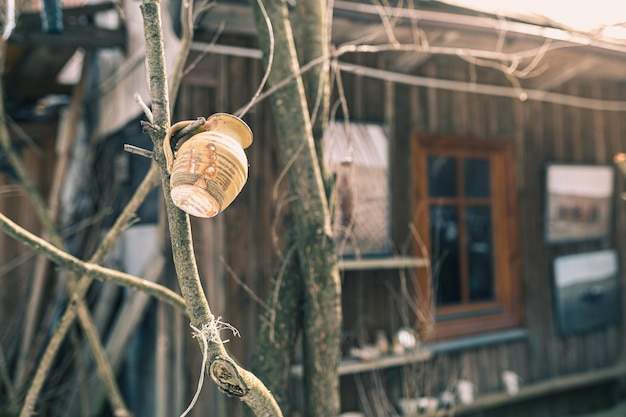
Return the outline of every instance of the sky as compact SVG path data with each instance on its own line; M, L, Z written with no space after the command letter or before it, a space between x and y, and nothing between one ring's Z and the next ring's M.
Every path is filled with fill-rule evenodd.
M500 11L505 13L510 12L528 14L536 14L544 16L552 20L582 31L589 31L602 25L614 25L626 22L626 0L597 0L584 2L568 0L454 0L444 1L448 3L462 5L466 7L473 7L494 12Z

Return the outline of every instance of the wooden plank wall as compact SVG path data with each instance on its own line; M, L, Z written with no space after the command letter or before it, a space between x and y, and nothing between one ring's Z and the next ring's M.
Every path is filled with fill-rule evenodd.
M4 234L0 234L0 305L0 341L9 360L15 353L21 333L29 288L29 280L35 264L31 251L22 244L16 244L15 240ZM8 217L26 229L34 233L39 233L40 229L39 223L36 219L32 206L21 185L3 172L0 176L0 211ZM35 137L40 147L39 151L24 147L22 152L25 166L43 196L47 197L54 168L52 159L45 156L54 154L54 137L56 132L52 129L50 137Z
M610 163L613 154L626 149L626 118L620 113L587 110L552 104L402 85L350 74L341 74L347 94L350 116L354 120L389 124L391 144L392 235L397 253L401 253L411 235L408 225L412 216L410 204L410 136L415 131L510 140L515 146L520 207L520 227L525 326L529 338L439 355L424 365L390 373L413 381L413 388L421 395L436 395L460 377L476 382L479 394L503 390L500 374L504 370L514 370L526 384L554 377L615 365L621 358L623 328L618 325L563 338L557 333L553 305L551 262L558 254L598 248L601 244L584 244L549 247L543 243L544 170L546 162ZM221 315L242 331L242 339L232 338L228 347L243 364L247 364L262 308L249 292L254 292L263 300L273 272L279 264L279 251L274 238L282 234L284 221L275 222L277 214L284 217L285 184L275 185L282 168L269 104L264 102L245 116L255 134L255 142L247 152L250 162L250 177L243 192L223 216L208 221L194 222L200 267L207 280L206 287L224 296L212 294L216 315ZM178 115L181 120L218 111L232 112L241 107L252 94L263 72L259 61L240 57L217 56L212 58L216 64L204 77L192 76L182 90ZM372 338L375 330L381 328L391 333L403 320L391 295L403 276L411 277L411 271L344 273L345 350L356 340ZM415 74L459 80L471 80L468 64L449 58L430 58ZM518 405L518 415L559 416L570 411L571 396L560 395L549 401L533 401ZM572 94L590 94L599 98L626 98L625 86L573 82L564 86L561 92ZM626 230L624 203L616 198L616 223L609 244L621 248L621 261L625 260L621 236ZM344 409L358 408L360 404L354 378L342 378ZM385 68L388 64L384 57L373 55L358 55L352 61L362 65ZM508 85L501 74L476 68L476 81ZM625 182L618 177L618 195ZM406 387L396 389L397 396L406 392ZM338 109L336 116L340 118L345 115Z

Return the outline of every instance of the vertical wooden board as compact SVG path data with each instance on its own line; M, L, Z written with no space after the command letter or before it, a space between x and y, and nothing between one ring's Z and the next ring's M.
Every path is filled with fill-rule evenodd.
M590 369L598 369L614 365L614 361L613 361L608 349L609 338L610 328L615 326L607 326L599 331L599 337L594 341L592 362L590 364Z
M568 120L569 130L569 145L572 150L572 162L583 162L586 156L584 154L583 145L581 142L581 109L576 107L567 107L566 109L567 115L565 120ZM571 83L567 89L569 94L576 96L579 94L580 89L578 83Z
M439 391L448 390L454 392L456 382L460 379L465 377L463 373L462 356L456 353L449 353L441 355L437 370L437 383L432 386L429 391L430 395L436 395Z
M468 98L468 94L458 92L454 93L450 92L441 92L445 95L449 96L448 106L444 114L448 114L450 119L452 122L450 132L457 135L467 135L471 130L469 123Z
M499 97L489 97L489 121L494 120L489 124L493 124L495 129L494 135L509 140L516 140L516 125L517 109L520 103L519 100ZM518 176L518 186L523 183L519 182L523 179ZM522 156L517 154L517 146L516 149L516 157Z
M254 260L251 255L251 248L255 245L252 241L252 218L249 207L253 191L251 187L245 186L242 191L232 204L221 215L225 223L224 230L224 244L221 257L219 261L224 271L224 277L227 303L225 317L229 323L239 329L244 338L230 338L229 349L236 358L245 363L251 352L251 345L249 341L255 339L258 317L258 304L250 293L255 291ZM246 58L218 56L217 74L219 81L215 94L210 97L211 103L205 103L207 107L211 106L217 111L233 111L248 102L250 92L246 69Z
M269 223L269 217L263 216L264 210L263 200L258 196L264 191L261 185L262 178L271 175L260 162L263 157L262 153L266 151L263 140L255 145L256 137L252 122L259 119L254 115L258 110L259 104L250 110L243 117L253 132L253 144L245 150L248 159L249 167L248 180L244 187L248 194L249 200L247 206L248 213L253 219L249 233L250 244L249 251L249 260L253 283L252 289L261 300L265 300L265 288L262 270L260 263L262 259L271 259L271 256L260 256L259 252L268 246L269 241L261 242L262 228ZM260 82L261 72L261 61L254 59L242 59L240 63L244 70L241 76L245 78L249 87L247 92L240 97L243 106L247 105L252 95L251 91L256 91ZM258 316L252 319L258 321Z
M558 104L552 104L551 106L552 110L550 119L546 120L546 123L552 126L553 135L552 139L554 152L554 161L563 161L567 160L568 155L567 151L571 149L570 147L566 145L566 140L564 130L564 125L565 121L563 115L564 110L562 105Z
M344 84L345 93L350 92L348 103L349 103L349 108L350 118L354 120L364 120L365 116L365 85L366 81L365 77L359 74L355 74L348 77L341 76L345 79L348 78L348 80L352 79L352 88L349 88L349 84L345 83ZM365 57L361 54L356 54L355 60L357 65L364 65Z
M402 85L398 85L398 90L407 92L409 93L410 113L409 119L410 123L411 131L427 131L426 112L426 98L427 92L425 89L415 86L406 87Z
M608 160L612 161L614 155L619 152L623 152L626 148L626 144L623 135L624 134L623 127L624 114L621 112L612 112L608 111L603 113L606 121L607 139L607 146L609 151ZM616 88L607 88L606 95L609 100L619 100L619 98L624 92L620 91Z
M607 328L606 335L605 346L607 361L610 364L615 364L619 362L620 358L620 353L621 349L619 336L622 325L612 325Z
M218 55L213 59L217 60L217 73L218 85L215 98L216 99L215 104L217 109L227 109L231 105L230 102L229 86L230 78L228 72L228 68L230 57L223 55Z
M20 339L18 333L22 328L23 314L29 292L30 275L20 277L14 268L0 278L0 342L2 342L5 355L9 355ZM8 179L3 173L0 177L0 211L9 217L9 209L14 203L14 193L23 191L17 189L14 181ZM4 266L17 256L15 252L19 246L14 240L3 233L0 237L0 266Z
M437 355L427 362L423 363L419 368L415 369L416 373L410 373L412 367L406 367L404 372L403 379L406 388L403 392L403 395L407 397L414 396L412 397L422 396L427 394L427 387L431 386L434 384L438 384L439 379L438 364L440 360L440 356ZM410 380L407 378L415 376L415 378Z
M583 156L582 162L587 163L595 163L602 159L602 156L598 154L598 150L601 149L603 155L604 142L602 136L598 137L595 135L594 124L594 111L589 109L579 109L580 119L579 130L580 134L579 139L581 145ZM592 96L593 91L590 85L581 83L578 88L579 94L585 97ZM600 142L600 148L597 146Z
M562 353L564 373L576 373L579 361L578 360L578 351L579 341L576 336L569 336L567 337L563 337L563 341L564 341Z
M493 347L483 347L476 350L477 364L477 392L483 394L492 392L498 388L497 383L497 375L499 369L496 362L493 361L493 357L489 356L493 354Z
M526 139L525 135L524 122L525 118L524 114L528 111L526 105L519 101L513 101L511 116L512 122L512 131L515 144L516 168L516 176L518 185L518 189L520 193L520 202L522 197L525 197L527 188L526 185L526 156L525 143ZM521 207L520 205L520 212L522 212ZM524 241L522 236L522 243Z
M342 282L343 330L343 345L342 349L345 355L349 353L350 348L355 347L360 347L366 340L365 329L363 323L366 311L364 311L363 290L363 280L360 271L345 271Z
M550 122L553 118L552 114L556 106L550 103L543 103L542 105L543 109L540 122L543 126L543 155L546 161L555 161L555 131L559 129Z
M262 299L266 299L267 290L276 265L278 248L274 247L273 231L274 219L276 214L273 194L275 179L278 175L278 153L276 136L270 133L274 122L268 102L264 102L255 106L248 116L253 127L254 141L250 149L251 158L251 171L250 178L252 182L248 185L255 188L253 196L255 203L254 213L256 234L255 239L256 260L258 264L258 278L261 283L260 291ZM253 78L253 85L257 85L260 81L263 70L260 60L253 60L250 72L256 74Z
M603 111L602 114L603 129L605 137L606 147L606 161L611 162L615 154L622 151L624 148L622 144L622 132L619 127L624 117L622 113L618 112ZM623 272L625 266L623 253L624 249L621 236L625 236L624 225L624 211L623 213L624 201L620 195L623 189L619 184L624 184L623 180L623 176L619 170L616 170L615 193L615 211L613 219L614 225L612 244L617 247L620 254L620 267ZM606 337L604 343L604 349L607 363L611 364L618 363L623 357L623 328L625 309L622 307L622 315L621 324L610 326L606 329ZM604 88L604 96L610 100L614 100L618 98L620 93L616 88ZM621 300L623 306L625 298L624 290L622 289Z
M250 65L252 61L250 58L238 57L229 57L228 62L228 83L229 107L219 111L236 112L247 104L251 99L258 86L252 84Z
M535 281L535 290L528 294L527 299L531 301L532 305L527 305L528 309L536 310L540 318L535 324L537 331L538 341L545 356L539 374L543 378L549 377L554 370L552 364L558 360L559 354L558 349L554 349L553 339L555 335L555 331L551 277L551 263L550 252L546 247L544 236L545 225L544 221L545 203L545 164L547 160L546 151L551 148L546 133L544 124L536 121L541 121L546 107L546 103L535 103L532 120L538 125L529 128L535 148L533 152L529 152L527 161L534 159L536 164L535 169L537 181L535 187L528 187L533 193L528 195L531 204L535 206L533 215L537 217L526 245L534 245L534 253L526 265L533 269L529 278Z
M522 250L526 322L532 337L531 363L533 379L542 379L546 374L547 357L544 344L547 333L545 326L546 319L545 308L551 305L550 291L547 285L542 235L542 215L543 211L539 192L542 188L543 168L543 157L541 124L533 122L541 115L542 103L527 102L522 105L524 125L529 127L524 130L524 152L527 157L524 167L524 175L526 179L525 191L520 199L521 231Z
M392 214L391 218L392 226L392 238L396 244L399 251L407 250L405 244L413 239L408 225L414 218L411 205L406 203L408 196L410 202L413 198L412 196L413 188L410 174L412 165L417 162L412 160L411 139L414 133L426 129L418 120L422 120L424 108L419 96L420 91L416 88L407 88L403 85L395 84L396 137L392 141L390 149L391 158L390 163L392 196L391 201Z
M439 99L438 94L439 90L432 88L426 88L426 106L425 111L427 124L426 125L427 132L441 132L439 118ZM437 68L433 59L424 66L425 75L434 79L437 75Z
M385 81L383 84L383 124L387 127L390 140L393 142L397 141L397 130L398 126L397 111L395 104L396 96L395 84L390 81Z
M342 287L342 341L341 350L343 355L348 355L351 347L356 346L356 332L355 334L356 319L358 314L357 307L354 296L356 278L352 277L353 273L352 271L342 271L341 275Z
M419 390L419 395L424 396L430 396L439 391L441 386L447 386L445 381L448 375L449 370L447 367L447 358L442 357L442 355L436 355L430 362L426 364L420 385L418 386Z
M501 131L500 126L505 124L505 121L500 118L510 119L510 114L508 114L500 108L501 99L496 97L486 96L485 99L484 120L487 137L491 137L496 138L504 136Z
M509 359L509 354L512 348L513 343L507 343L505 344L497 344L496 349L495 357L491 360L494 360L497 364L497 368L499 369L498 378L498 390L502 391L505 389L502 378L502 372L506 371L510 371L514 372L519 375L519 371L515 368L523 364L522 360L515 363L511 363ZM522 383L520 380L520 384Z
M509 369L518 374L520 378L520 384L523 385L531 384L533 382L530 363L530 352L529 354L530 344L528 340L524 340L520 341L516 341L508 344L509 360Z
M589 136L588 129L590 125L589 116L591 111L574 107L570 107L569 111L572 118L571 125L570 138L574 152L574 161L582 163L590 163L594 161L595 157L595 152L593 142ZM568 362L568 367L570 372L581 372L587 370L592 347L592 342L594 332L581 333L569 337L569 348L573 351ZM571 95L579 95L584 94L584 87L577 83L572 83L569 88ZM586 244L582 244L579 250L585 250L589 248Z
M619 195L626 190L626 176L619 172L617 172L616 187L617 200L615 217L616 229L616 236L626 236L626 201ZM626 151L626 121L624 115L615 112L611 114L611 131L613 147L616 152L622 152ZM617 338L617 342L620 348L619 353L619 361L626 361L626 332L624 329L624 323L626 323L626 308L622 308L622 314L619 334ZM623 239L616 239L616 246L619 252L619 258L620 266L623 275L626 265L626 247ZM626 285L622 285L621 298L622 305L626 304ZM622 97L626 95L626 88L618 88L619 93L612 93L618 96Z
M606 112L599 110L592 110L593 117L592 119L593 127L592 131L595 144L596 161L602 163L609 162L612 160L612 156L609 151L609 147L607 135L607 127ZM594 98L601 99L606 96L603 86L599 84L595 84L591 86L591 93Z
M473 137L482 138L493 138L493 136L489 136L487 126L486 113L487 113L486 109L488 101L488 97L484 95L474 94L466 94L466 101L468 130Z
M482 376L479 369L479 360L477 351L474 349L470 350L466 350L458 353L460 357L460 371L457 378L469 381L474 385L475 395L479 395L482 391L482 384L481 382Z
M463 121L463 117L460 111L456 107L458 102L460 101L453 92L445 90L438 90L438 113L440 129L439 133L450 134L457 134L458 131L462 131Z
M596 347L601 341L602 330L598 330L596 331L588 332L583 334L580 347L578 348L582 350L579 360L577 371L580 372L586 372L594 369L594 363Z

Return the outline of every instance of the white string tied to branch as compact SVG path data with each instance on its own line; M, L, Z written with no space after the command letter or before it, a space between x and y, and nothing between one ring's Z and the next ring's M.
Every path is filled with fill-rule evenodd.
M192 324L189 326L194 330L193 337L195 338L199 337L202 339L203 347L203 356L200 375L197 389L188 407L179 417L185 417L194 407L199 397L203 385L205 372L206 372L206 364L208 360L208 349L209 343L226 343L230 340L221 340L220 335L220 331L226 329L231 331L236 336L240 336L239 331L233 326L228 323L222 321L221 316L213 319L202 327L202 329L199 329Z

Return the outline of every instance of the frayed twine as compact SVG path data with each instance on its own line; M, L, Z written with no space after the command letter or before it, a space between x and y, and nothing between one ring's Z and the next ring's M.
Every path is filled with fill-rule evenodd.
M198 329L192 325L191 326L195 332L193 337L201 337L209 343L227 343L230 339L224 340L220 340L220 332L223 330L230 330L234 335L239 337L240 335L239 331L233 326L228 323L224 322L221 317L218 317L213 319L208 323L203 326L202 330Z
M235 336L240 336L239 331L233 326L228 323L222 321L220 317L214 318L208 323L203 326L201 330L191 324L189 325L194 331L193 338L201 337L203 345L203 356L200 375L197 389L191 402L188 407L179 417L185 417L193 408L199 397L203 385L206 365L208 358L208 347L209 343L227 343L229 339L221 341L220 336L220 331L225 329L230 330Z

